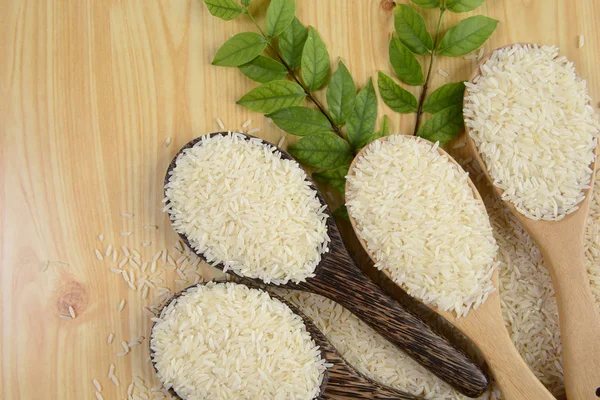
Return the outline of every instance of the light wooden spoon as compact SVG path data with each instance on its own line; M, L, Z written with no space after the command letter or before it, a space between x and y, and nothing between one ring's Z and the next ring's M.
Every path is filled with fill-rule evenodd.
M455 313L432 308L462 332L479 348L491 371L505 400L522 400L555 399L529 368L521 357L514 345L505 327L502 316L499 294L497 289L494 293L490 294L486 301L475 310L470 310L466 316L458 318ZM363 248L372 259L377 260L359 234L358 226L349 209L350 221ZM347 175L352 177L355 173L354 166L369 146L365 146L355 158ZM460 169L463 169L451 156L439 147L438 152L446 157ZM468 179L474 195L483 205L483 201L472 181ZM494 286L498 288L498 271L496 270L492 278ZM410 136L411 140L431 143L418 137ZM381 271L392 281L395 281L385 268ZM347 182L346 198L350 200ZM388 137L377 139L382 142L387 141Z
M335 222L327 207L325 211L329 216L327 223L327 230L330 238L329 251L325 253L315 270L315 276L299 284L289 283L280 287L320 294L336 302L346 308L392 343L399 347L419 363L464 394L470 397L479 397L488 387L488 378L479 366L421 319L390 296L369 278L353 261L347 251ZM167 171L165 185L180 153L198 142L202 138L197 138L185 145L173 159ZM317 192L317 196L322 205L327 205L322 195L311 180L307 178L310 187ZM294 160L289 154L266 141L261 142L281 152L281 158ZM195 251L187 237L179 234L185 244L201 258L205 260L204 255ZM257 285L264 284L261 280L242 277L246 281ZM226 135L228 132L218 132L210 135ZM223 270L223 264L217 264L213 267Z
M581 399L600 399L600 319L590 287L589 280L585 265L584 246L584 234L596 169L595 161L591 167L593 172L589 189L585 190L585 198L579 205L579 209L558 221L531 220L515 209L514 205L508 201L503 202L528 232L538 247L549 271L557 299L561 337L563 348L562 356L564 365L565 385L567 395L570 400ZM465 126L467 142L475 159L500 197L503 191L495 186L486 166L471 137L469 128ZM480 68L493 53L483 58L471 77L471 83L480 75ZM514 46L512 44L496 50Z
M279 300L284 303L296 314L302 318L306 327L312 338L321 350L321 357L333 366L326 369L320 388L318 399L366 399L389 400L397 399L414 400L420 398L377 383L358 372L348 363L342 357L310 319L294 306L275 294L269 292L270 296ZM185 293L187 289L174 295L164 303L161 312L172 302ZM178 399L184 399L172 388L168 391ZM151 357L154 369L158 372L153 356ZM149 354L154 355L151 345ZM252 288L257 289L254 285L246 285ZM156 324L155 322L152 327L152 333Z

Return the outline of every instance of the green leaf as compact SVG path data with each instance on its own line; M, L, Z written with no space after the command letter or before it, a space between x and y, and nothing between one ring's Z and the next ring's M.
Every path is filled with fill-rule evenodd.
M428 96L423 105L423 111L434 114L448 107L456 105L462 105L465 88L464 82L457 82L455 83L451 83L441 86Z
M413 3L424 8L436 8L440 6L440 0L411 0L412 2Z
M343 138L331 133L322 134L302 137L299 141L290 146L288 150L298 161L311 167L322 169L334 169L349 163L353 157L350 145Z
M389 125L389 123L387 115L384 115L382 121L380 129L372 135L369 139L366 144L368 144L382 137L391 135L390 134Z
M331 214L335 217L334 218L342 219L347 221L351 220L349 219L349 215L347 209L345 205L343 205L339 207Z
M248 63L239 66L240 71L246 76L251 79L258 82L263 83L275 80L279 80L285 78L287 74L287 71L284 65L271 58L260 55Z
M315 172L312 176L315 181L331 185L335 190L342 194L345 192L346 176L348 173L349 167L349 163L343 166L335 169L330 170L326 170Z
M242 5L247 8L250 6L251 0L241 0Z
M239 4L233 0L204 0L204 1L211 15L227 21L233 19L242 14L243 10Z
M377 99L371 78L367 84L357 95L354 108L348 119L347 126L347 133L348 139L354 149L364 145L374 130L377 116Z
M414 55L407 47L403 45L401 41L394 37L390 40L389 49L389 58L397 77L407 84L414 86L419 86L424 84L424 77L420 63L418 61Z
M306 95L302 87L294 82L282 80L278 80L262 84L249 92L236 102L241 105L250 110L265 113L270 113L283 108L299 105Z
M259 34L250 32L246 32L235 35L226 41L217 52L212 62L213 65L222 66L239 66L249 62L255 58L263 52L267 44L265 39Z
M325 45L314 28L309 27L308 31L308 35L303 49L301 61L301 71L303 80L309 91L314 91L319 89L325 85L330 72L330 58Z
M460 56L468 53L478 48L489 38L496 28L498 21L484 16L479 15L466 18L457 25L448 30L438 45L437 53L448 56Z
M378 71L378 86L380 95L385 104L389 106L393 110L400 113L409 113L417 111L417 101L414 95L401 87L393 81L394 80L382 72Z
M299 106L295 106L281 109L267 115L280 128L289 133L300 136L307 136L330 132L332 127L329 121L321 112L317 110Z
M433 47L433 42L431 36L427 31L424 19L415 11L409 6L402 4L397 4L394 10L394 21L395 29L400 41L414 53L419 54L425 54L431 51Z
M352 77L344 64L340 61L337 69L333 74L327 88L326 95L327 103L329 112L334 122L339 125L344 125L347 119L354 107L356 96L356 88Z
M278 44L284 61L292 68L297 67L300 63L303 49L308 33L307 29L304 26L297 18L294 18L293 22L281 33L278 39Z
M447 0L446 4L446 8L451 11L457 13L467 12L472 10L480 6L486 0Z
M418 131L417 135L433 142L439 141L441 146L460 133L463 127L463 121L462 104L446 108L436 114L424 123Z
M275 37L282 33L291 24L295 17L295 0L271 0L266 13L266 32L269 37Z

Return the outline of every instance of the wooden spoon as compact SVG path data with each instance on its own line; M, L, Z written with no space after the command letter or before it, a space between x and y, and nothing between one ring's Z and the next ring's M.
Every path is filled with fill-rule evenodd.
M320 294L342 305L390 341L402 349L410 356L433 373L467 396L476 397L482 394L488 386L488 378L479 366L421 319L401 305L365 275L363 271L355 264L345 248L339 231L329 209L327 223L328 234L331 240L328 252L324 254L315 271L315 276L299 284L290 283L277 286ZM186 144L174 158L166 172L165 186L179 154L202 139L198 138ZM307 178L312 189L316 191L321 204L326 205L324 198L312 181ZM288 153L263 140L263 143L278 150L283 158L293 160ZM256 285L264 284L260 279L243 279ZM181 238L190 249L194 250L186 236L180 234ZM210 135L224 135L228 132L218 132ZM195 252L200 258L205 259L203 254ZM217 264L216 268L223 269L223 264Z
M585 190L585 198L579 205L579 209L558 221L532 220L516 210L513 204L507 200L503 202L528 232L538 247L549 271L556 295L559 315L559 323L563 348L562 356L564 365L565 383L566 392L569 399L600 399L600 320L590 288L589 279L585 266L584 247L584 234L596 169L595 161L591 167L593 172L589 189ZM491 176L470 135L470 129L466 127L467 143L475 159L500 197L503 191L494 185ZM480 67L491 57L492 53L483 58L471 77L471 83L480 75ZM498 49L514 46L508 45Z
M529 368L521 357L514 345L505 327L502 316L499 294L497 289L484 303L475 310L471 309L466 316L458 318L455 313L434 309L468 337L479 348L491 371L503 395L505 400L522 400L555 399ZM365 242L358 233L359 229L349 209L350 221L363 248L372 259L376 259ZM348 176L353 176L355 172L355 164L369 146L365 146L355 158L349 169ZM483 205L483 201L472 181L468 179L474 195ZM449 161L462 168L451 156L439 147L438 152L447 157ZM494 286L498 287L498 272L496 269L492 278ZM431 144L430 142L415 136L408 136L413 140ZM390 273L385 269L381 270L390 280L394 281ZM387 141L388 137L377 139L383 142ZM347 186L346 195L349 201L349 191Z
M285 300L270 292L270 296L279 300L286 304L291 310L302 318L308 331L315 342L321 349L322 358L333 365L326 370L321 384L318 399L338 399L342 398L391 400L396 399L408 399L412 400L421 398L379 384L361 374L345 361L317 327L302 312ZM161 310L185 293L186 289L176 294L165 302ZM184 399L172 388L168 390L177 399ZM150 351L153 367L158 372L153 356L154 353L150 345ZM152 326L152 335L156 324L155 322ZM253 285L247 285L256 289Z

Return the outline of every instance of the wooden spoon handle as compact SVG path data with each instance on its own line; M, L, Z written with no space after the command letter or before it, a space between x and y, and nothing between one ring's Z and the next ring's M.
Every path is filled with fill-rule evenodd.
M330 356L328 356L328 361L333 363L332 367L328 369L328 380L324 392L321 396L322 399L378 399L382 400L403 399L409 399L413 400L421 398L387 387L383 386L369 379L352 369L340 358L338 362Z
M563 246L539 246L545 262L551 264L549 267L556 295L559 312L559 321L563 351L562 356L564 365L565 387L569 400L586 399L600 399L600 316L595 307L595 303L591 292L581 246L571 246L567 243Z
M459 318L451 318L454 324L475 343L482 353L505 400L538 400L555 399L552 395L538 379L522 358L515 347L504 325L501 315L501 309L498 294L494 292L477 312L473 311L465 317Z
M300 284L298 288L320 294L337 302L349 310L388 340L402 349L410 356L437 376L469 397L479 397L488 387L488 378L478 365L423 321L397 302L366 276L354 263L348 255L342 263L339 253L334 261L329 260L322 266L318 278L310 280L310 284Z
M496 382L505 400L537 400L556 399L552 395L529 368L516 349L513 344L505 329L502 327L502 332L495 331L497 334L488 331L488 337L478 346L484 355Z

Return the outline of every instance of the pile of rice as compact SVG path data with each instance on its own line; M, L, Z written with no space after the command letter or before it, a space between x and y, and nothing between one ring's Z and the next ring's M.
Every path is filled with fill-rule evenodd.
M436 145L404 135L391 135L387 141L374 141L355 162L354 174L347 177L348 186L346 195L348 211L355 221L357 234L365 242L377 268L385 270L397 284L401 285L410 294L427 304L445 311L455 311L459 317L467 314L471 308L475 309L485 301L494 288L492 277L496 264L497 247L484 205L475 197L466 172L437 151Z
M181 296L169 304L155 320L151 340L152 357L160 379L167 388L172 388L182 397L188 400L207 399L312 399L318 395L327 365L321 357L321 352L307 331L303 320L286 305L263 291L232 283L210 283L190 288Z
M313 276L322 254L328 251L327 216L315 190L311 188L305 172L295 161L283 159L275 147L237 133L230 133L226 135L205 136L192 147L185 150L179 155L166 185L165 211L169 213L176 231L186 236L195 250L204 255L208 262L214 265L222 263L225 271L232 270L238 275L261 279L266 283L283 284L291 281L299 283Z
M586 82L577 76L573 64L564 57L558 57L558 47L552 46L515 45L494 52L490 58L481 68L481 74L474 83L466 83L465 106L464 112L465 122L493 180L494 185L503 190L503 199L511 201L519 212L534 220L559 220L578 209L578 205L584 198L583 190L589 188L592 171L590 164L595 160L594 150L598 139L599 123L590 104Z

